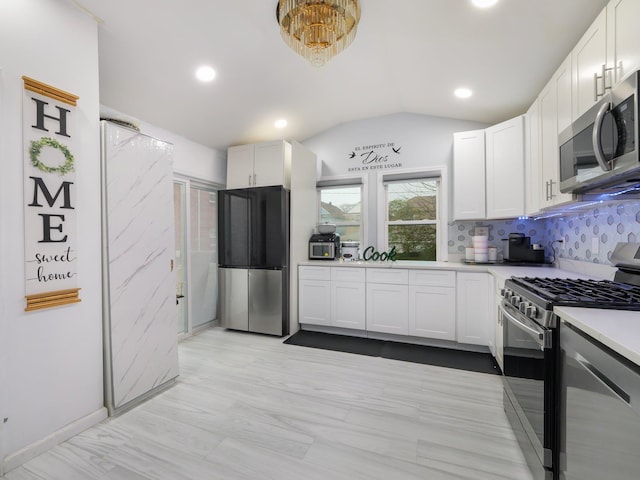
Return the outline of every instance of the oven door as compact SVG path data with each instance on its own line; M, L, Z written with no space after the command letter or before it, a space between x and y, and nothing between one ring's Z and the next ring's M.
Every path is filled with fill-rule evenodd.
M500 306L500 313L503 326L503 345L505 408L528 463L536 479L550 478L556 462L555 457L556 428L555 415L556 410L554 389L556 375L554 345L554 331L541 326L518 311L514 306L503 300Z

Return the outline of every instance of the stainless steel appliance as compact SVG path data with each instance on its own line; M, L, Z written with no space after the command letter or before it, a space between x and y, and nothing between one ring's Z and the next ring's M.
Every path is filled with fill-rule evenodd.
M629 189L640 183L640 158L638 152L638 82L639 72L635 72L614 89L604 95L603 99L586 112L559 135L560 175L560 191L578 193Z
M560 333L561 362L560 457L560 480L636 479L639 475L638 456L640 452L640 368L563 320Z
M523 233L510 233L508 238L503 240L503 258L505 262L541 263L544 263L545 259L545 253L543 247L540 245L532 245L530 237L526 237Z
M554 306L576 306L592 308L640 310L640 244L621 244L616 247L612 257L619 268L613 281L596 280L513 277L505 282L500 309L501 321L503 325L504 393L504 407L535 479L555 480L559 478L560 464L559 434L560 392L560 331L558 318L554 311ZM638 273L630 273L633 267Z
M337 260L340 256L340 235L336 233L318 233L312 235L309 241L309 259L316 260Z
M283 336L289 334L289 191L279 186L219 191L218 213L220 292L220 317L222 326L231 329Z

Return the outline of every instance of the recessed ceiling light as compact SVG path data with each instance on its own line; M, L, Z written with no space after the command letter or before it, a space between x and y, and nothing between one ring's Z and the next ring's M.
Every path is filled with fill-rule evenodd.
M473 5L479 8L489 8L495 5L498 1L499 0L472 0Z
M286 119L278 119L274 124L275 127L279 129L285 128L286 127L288 123Z
M197 69L195 74L197 79L203 82L210 82L215 78L216 74L215 70L209 66L202 66Z
M459 88L454 91L454 95L459 98L467 98L471 97L473 92L470 89L466 88Z

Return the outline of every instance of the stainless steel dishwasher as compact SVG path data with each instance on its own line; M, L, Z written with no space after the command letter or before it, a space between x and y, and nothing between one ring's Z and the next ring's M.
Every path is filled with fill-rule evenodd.
M640 368L567 322L563 321L560 330L561 372L560 443L560 480L637 480L640 476Z

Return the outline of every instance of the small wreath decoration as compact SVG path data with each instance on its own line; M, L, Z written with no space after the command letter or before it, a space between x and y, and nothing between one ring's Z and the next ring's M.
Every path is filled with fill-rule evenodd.
M31 141L29 153L32 165L42 171L48 173L59 173L60 175L64 175L74 170L74 157L67 147L51 137L43 137L38 141ZM48 166L40 161L39 158L42 148L47 146L58 149L62 152L66 160L62 165L55 167Z

